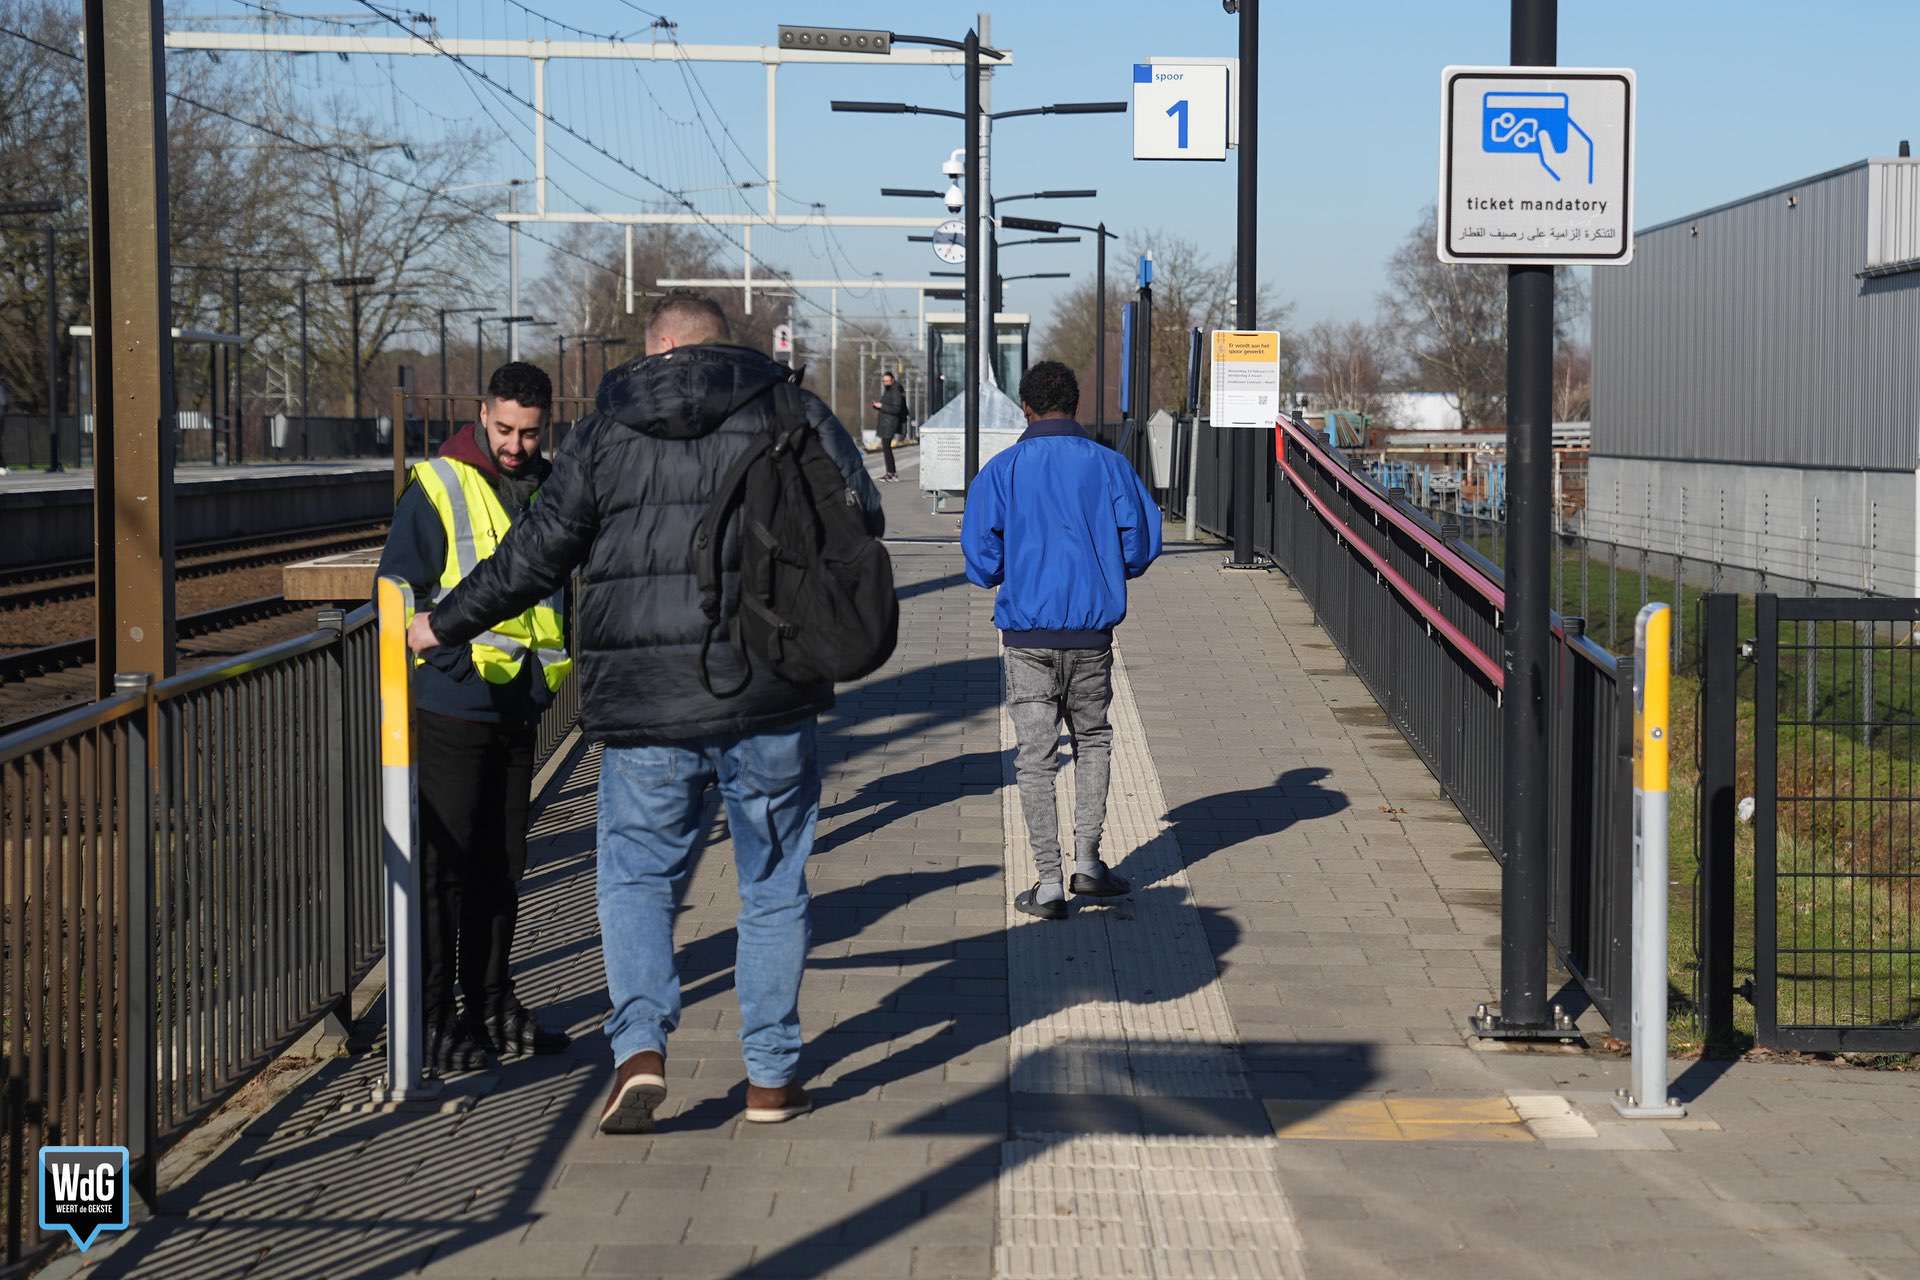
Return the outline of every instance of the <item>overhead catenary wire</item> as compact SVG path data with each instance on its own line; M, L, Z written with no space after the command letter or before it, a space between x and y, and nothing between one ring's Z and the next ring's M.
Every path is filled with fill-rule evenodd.
M452 62L469 76L486 84L498 94L504 95L660 193L692 217L712 235L767 272L769 281L776 284L788 274L756 254L709 217L682 194L585 135L581 130L543 109L528 96L523 96L465 58L445 48L435 36L421 34L397 16L383 10L371 0L357 0L361 6L429 46L439 56ZM825 316L830 310L816 299L796 292L798 301ZM616 190L610 183L600 180L600 185ZM583 204L584 211L596 212ZM640 198L629 192L628 198ZM582 167L569 158L576 168Z
M309 142L275 127L198 100L189 95L168 89L168 97L177 102L271 137L304 152L328 156L399 186L440 199L479 216L492 218L494 211L472 202L458 199L445 192L397 175L360 159L349 150L330 145ZM557 242L531 233L522 232L551 250L624 280L621 271ZM77 62L83 60L80 56L1 24L0 34L18 39L48 52Z

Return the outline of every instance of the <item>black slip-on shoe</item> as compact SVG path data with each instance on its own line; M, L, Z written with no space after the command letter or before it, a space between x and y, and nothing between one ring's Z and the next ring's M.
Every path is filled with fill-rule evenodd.
M1016 895L1013 905L1017 911L1045 920L1062 920L1067 917L1068 908L1064 899L1042 903L1037 900L1038 882L1033 887Z
M1099 877L1077 872L1070 877L1069 886L1073 895L1102 898L1126 896L1132 890L1128 881L1103 865Z
M461 1019L430 1021L427 1026L427 1064L434 1073L443 1075L467 1071L488 1070L498 1063L483 1032Z
M528 1010L516 1003L503 1012L487 1019L488 1038L494 1051L504 1057L546 1056L564 1053L572 1041L567 1032L541 1025Z

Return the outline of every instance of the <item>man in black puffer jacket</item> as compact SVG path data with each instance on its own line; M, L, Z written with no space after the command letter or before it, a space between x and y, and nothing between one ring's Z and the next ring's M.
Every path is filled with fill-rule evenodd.
M811 1105L795 1078L801 1041L797 1001L809 936L805 862L812 849L821 787L815 739L815 717L833 704L831 685L791 685L758 662L738 696L718 700L702 686L698 661L706 631L692 543L696 529L734 461L774 424L772 387L790 372L763 354L730 344L726 315L707 297L675 293L650 314L644 356L606 375L593 414L577 424L557 453L539 501L474 572L413 625L414 649L462 643L549 595L581 568L577 624L584 732L605 744L598 798L598 908L612 1013L606 1025L617 1073L599 1127L609 1133L648 1132L665 1091L665 1049L681 1010L672 934L673 893L690 869L705 789L716 784L727 805L741 891L736 974L748 1084L747 1121L788 1120ZM878 535L885 525L879 497L857 446L823 403L807 392L806 412ZM727 534L722 626L738 608L738 528ZM713 687L730 688L745 674L730 644L712 652Z

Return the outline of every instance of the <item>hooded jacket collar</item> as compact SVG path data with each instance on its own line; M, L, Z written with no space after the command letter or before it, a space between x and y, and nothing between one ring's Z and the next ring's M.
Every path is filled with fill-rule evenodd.
M1052 437L1070 437L1089 438L1083 427L1072 418L1037 419L1031 423L1021 437L1021 442Z
M535 454L516 473L508 474L501 469L484 439L484 426L476 422L468 428L453 433L437 451L437 456L471 466L483 475L512 518L518 517L552 472L551 462L543 455Z
M481 440L482 424L475 423L450 435L436 452L436 456L471 466L496 483L503 476L497 462Z
M760 352L728 344L700 344L634 360L613 371L600 385L595 404L599 412L644 434L663 439L693 439L709 435L738 410L777 382L793 379L793 372Z

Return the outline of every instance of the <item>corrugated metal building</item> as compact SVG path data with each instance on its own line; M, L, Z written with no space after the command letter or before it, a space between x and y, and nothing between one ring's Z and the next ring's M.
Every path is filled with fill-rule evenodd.
M1595 270L1593 288L1593 455L1587 527L1594 536L1731 563L1837 587L1920 594L1920 524L1915 521L1920 451L1920 161L1901 157L1860 162L1641 231L1631 266Z

